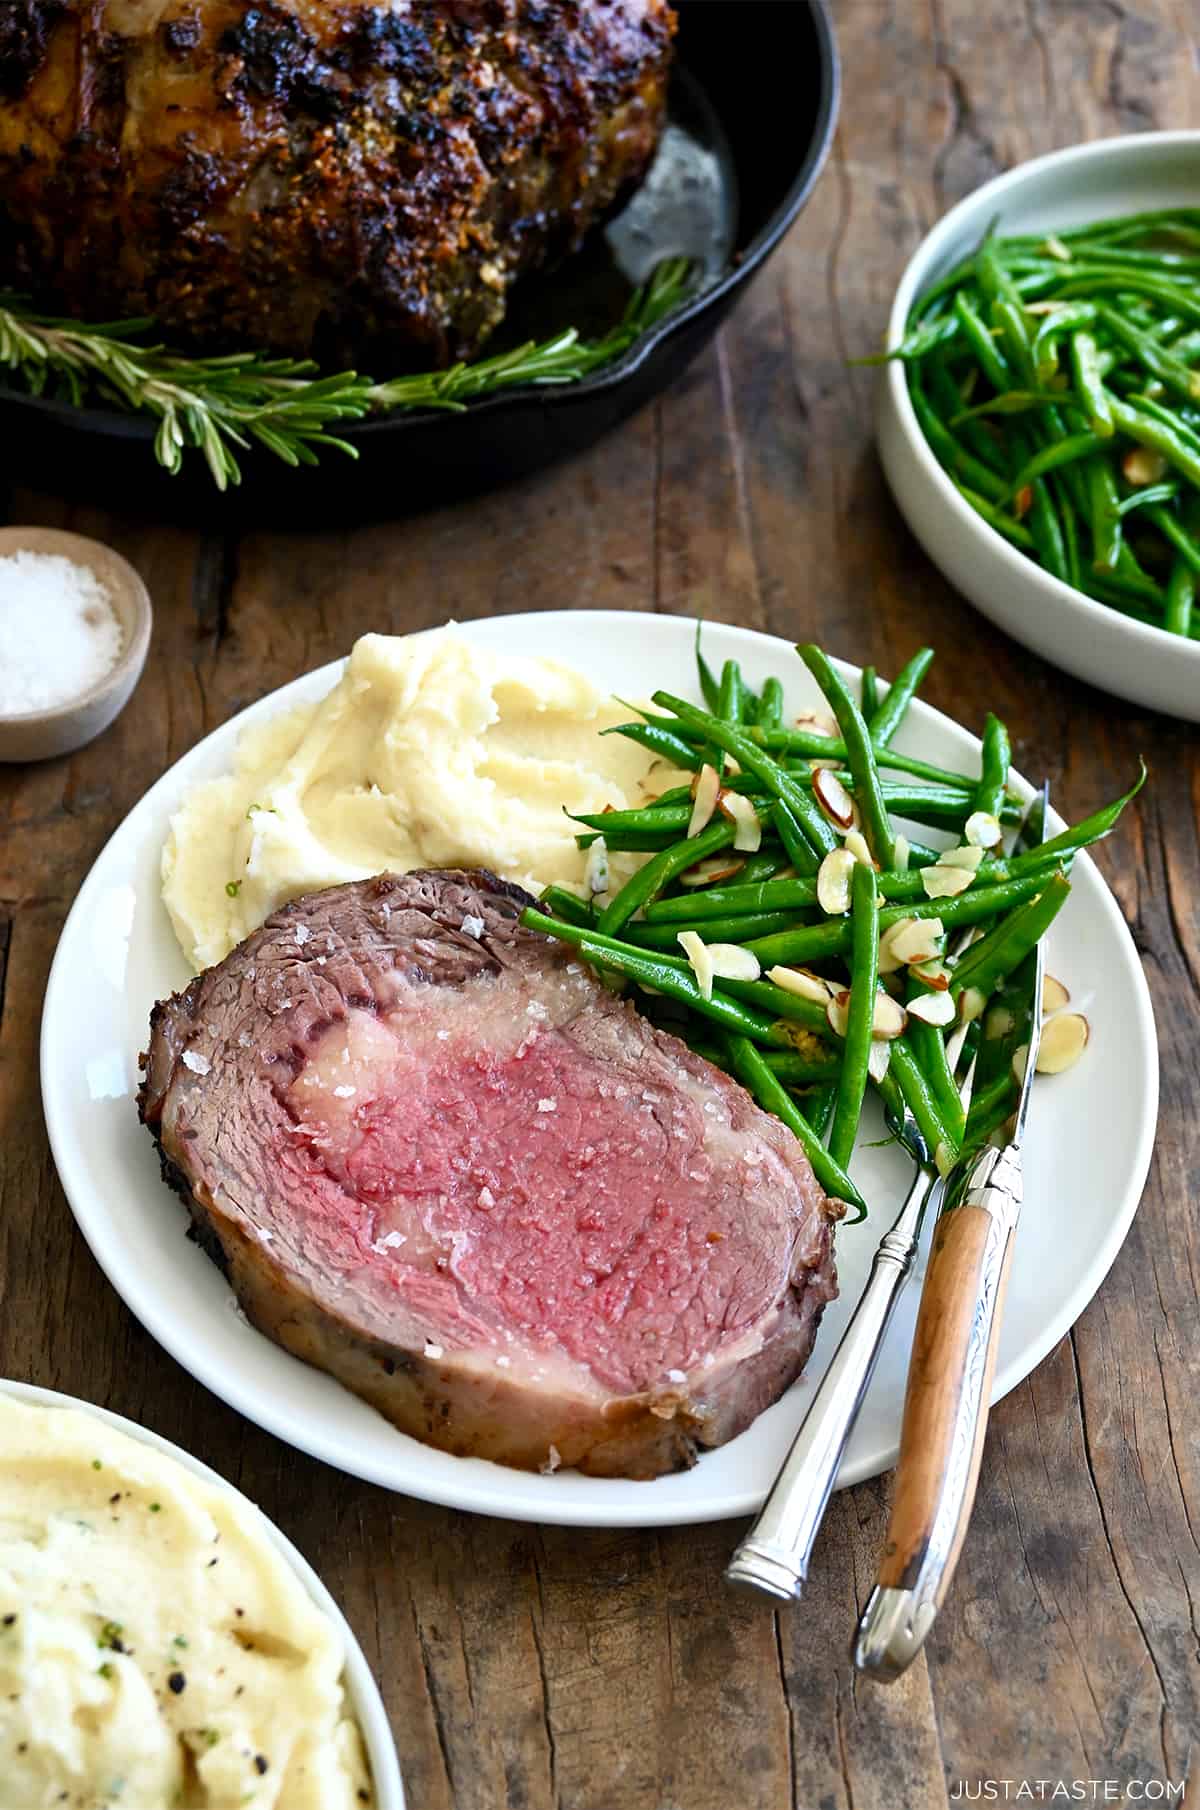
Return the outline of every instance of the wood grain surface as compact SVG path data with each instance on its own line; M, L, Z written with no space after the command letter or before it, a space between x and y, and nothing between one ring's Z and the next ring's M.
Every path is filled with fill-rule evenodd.
M801 220L708 354L659 402L575 463L483 499L355 531L207 533L84 507L12 485L1 499L8 520L66 526L107 539L143 571L158 611L150 665L132 704L106 737L70 760L0 774L0 1372L92 1398L186 1443L254 1497L300 1545L344 1604L383 1685L415 1810L923 1810L985 1780L1115 1781L1118 1788L1187 1777L1200 1733L1200 1138L1197 733L1076 685L993 630L948 589L911 540L885 493L871 442L871 376L844 361L874 346L905 257L947 204L1015 160L1087 137L1200 123L1196 0L842 0L835 8L846 76L841 130L828 167ZM359 632L564 605L695 612L807 638L890 673L923 640L939 649L929 700L977 728L989 703L1010 722L1021 769L1050 776L1057 806L1075 818L1122 790L1141 751L1154 781L1100 857L1142 951L1160 1025L1165 1082L1157 1157L1141 1212L1109 1278L1072 1333L993 1415L972 1536L926 1656L890 1691L853 1679L846 1646L877 1561L890 1494L886 1478L838 1495L830 1509L804 1606L778 1614L722 1593L717 1580L737 1525L650 1534L538 1530L424 1506L331 1472L255 1430L179 1370L135 1324L92 1261L58 1188L40 1116L36 1043L44 980L65 911L104 839L151 781L207 731L268 690L345 650Z

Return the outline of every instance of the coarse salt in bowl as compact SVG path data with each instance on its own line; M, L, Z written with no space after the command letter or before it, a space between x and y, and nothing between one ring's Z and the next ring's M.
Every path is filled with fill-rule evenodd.
M148 593L137 571L109 547L80 535L37 528L0 529L0 762L42 760L74 751L106 729L124 706L144 668L153 617Z

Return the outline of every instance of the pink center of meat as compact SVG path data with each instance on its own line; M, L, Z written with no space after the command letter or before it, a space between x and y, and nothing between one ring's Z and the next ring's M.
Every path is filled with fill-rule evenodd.
M364 1262L378 1271L382 1260L399 1287L416 1268L455 1286L465 1309L535 1345L558 1345L621 1393L659 1384L725 1336L751 1324L778 1297L792 1247L788 1235L746 1240L745 1199L760 1166L780 1164L770 1145L739 1130L736 1163L711 1159L731 1135L726 1109L709 1086L658 1088L580 1048L567 1021L556 1029L535 1000L512 1036L482 1037L470 990L440 994L436 1008L406 1006L401 1038L384 1017L356 1010L321 1034L284 1098L295 1128L295 1163L330 1178L347 1205Z

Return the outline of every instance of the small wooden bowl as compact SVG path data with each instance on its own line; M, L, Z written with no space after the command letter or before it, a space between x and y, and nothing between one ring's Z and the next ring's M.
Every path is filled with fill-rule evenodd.
M123 646L114 668L95 685L73 699L47 709L15 715L0 714L0 763L37 761L69 754L92 740L112 723L130 696L145 666L152 624L152 608L147 590L138 572L114 550L95 540L71 533L34 527L0 529L0 559L21 551L60 556L90 568L105 587L122 630Z

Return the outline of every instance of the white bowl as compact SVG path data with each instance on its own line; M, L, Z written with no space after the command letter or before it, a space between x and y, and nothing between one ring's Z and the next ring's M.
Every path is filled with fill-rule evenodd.
M118 1432L149 1445L206 1482L232 1494L260 1521L264 1532L289 1563L316 1604L333 1625L342 1642L345 1655L345 1681L349 1702L359 1725L372 1773L376 1810L405 1810L405 1800L394 1740L376 1682L363 1653L336 1602L302 1554L255 1504L192 1454L137 1423L81 1399L17 1381L0 1379L0 1391L30 1406L54 1409L72 1409L95 1417Z
M878 395L877 422L880 456L893 496L918 540L946 577L988 617L1036 652L1076 676L1130 701L1200 722L1200 644L1128 618L1049 574L984 522L958 492L929 447L912 408L903 364L885 365ZM912 306L931 285L972 251L994 221L999 235L1058 229L1147 208L1200 205L1200 130L1142 134L1077 146L1030 161L988 183L954 207L923 240L901 277L887 329L888 349L901 343Z

